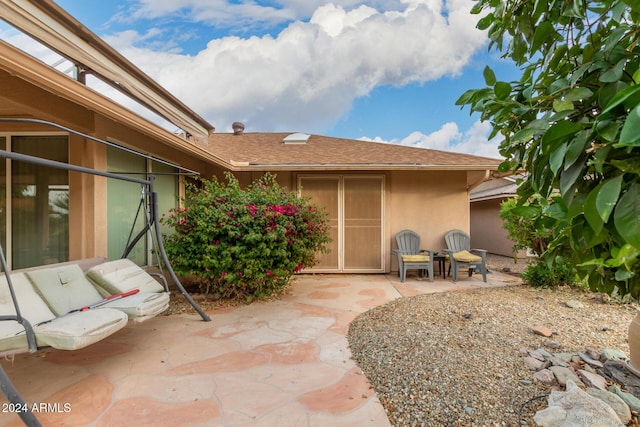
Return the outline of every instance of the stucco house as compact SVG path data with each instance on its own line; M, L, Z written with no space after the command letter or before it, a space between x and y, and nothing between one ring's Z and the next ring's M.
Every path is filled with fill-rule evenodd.
M161 212L174 206L183 189L184 171L197 171L202 177L222 176L227 170L237 176L241 183L248 183L268 171L277 174L280 184L326 207L331 217L333 244L314 271L383 273L398 269L391 255L396 232L409 227L422 235L422 247L442 250L444 232L456 227L471 232L469 192L496 172L500 160L454 153L292 132L274 133L251 132L238 123L233 133L220 133L204 119L182 103L50 0L35 2L13 0L0 4L0 17L44 43L76 65L78 72L76 80L0 40L0 118L0 149L50 159L99 170L144 174L155 173ZM0 238L12 269L93 257L119 258L141 199L139 186L102 177L31 165L19 161L1 159L2 195L0 199ZM89 73L118 88L181 129L178 134L169 131L84 85L83 79ZM151 262L151 247L142 247L132 255L140 264ZM131 150L125 151L99 143L96 138ZM68 129L90 136L86 138Z
M510 239L500 216L501 203L516 196L519 175L501 177L484 182L472 190L470 194L470 204L471 220L470 227L473 247L485 249L495 254L523 259L529 256L527 250L513 251L514 242Z

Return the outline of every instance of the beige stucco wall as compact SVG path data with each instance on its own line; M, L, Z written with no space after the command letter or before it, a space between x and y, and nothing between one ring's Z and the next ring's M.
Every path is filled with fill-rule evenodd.
M407 228L415 231L421 235L423 248L441 251L444 247L444 234L451 229L457 228L469 231L470 221L468 191L468 181L478 179L478 173L469 175L464 171L342 171L338 172L324 172L329 175L362 175L385 175L383 256L386 271L397 271L397 260L391 251L396 248L395 235L400 231ZM309 173L301 171L296 172L282 171L276 173L280 185L289 189L297 190L297 175ZM240 173L236 175L243 186L261 175L256 173ZM313 175L322 175L322 172L314 171Z
M507 256L516 256L520 258L526 257L526 251L520 251L514 254L512 249L513 243L510 239L507 232L502 225L502 221L499 216L501 199L494 199L492 200L479 201L471 203L471 243L474 248L480 248L485 249L492 253Z
M0 95L0 115L21 118L33 118L52 122L103 140L120 143L136 150L180 165L186 168L199 171L205 176L210 176L219 172L219 168L165 144L147 135L127 127L91 110L82 107L31 84L0 69L0 87L7 88ZM107 182L106 178L70 171L70 242L69 255L71 260L107 256L107 217L106 194ZM69 135L69 157L72 164L106 171L106 146L75 135ZM27 123L0 123L0 132L17 133L59 133L60 130L49 126Z
M445 248L444 234L451 229L457 228L468 232L470 219L467 186L467 173L463 171L445 171L425 172L393 171L390 177L389 195L387 195L388 211L390 215L390 227L388 233L388 245L391 251L396 248L395 235L403 229L410 229L421 235L421 248L439 251ZM391 271L397 271L397 261L389 251L388 256L391 262Z
M106 194L107 182L106 178L75 172L69 172L70 203L69 220L73 226L69 227L70 259L75 260L96 257L107 257L107 223ZM106 151L103 146L71 134L69 140L70 145L69 156L70 163L100 170L106 170Z

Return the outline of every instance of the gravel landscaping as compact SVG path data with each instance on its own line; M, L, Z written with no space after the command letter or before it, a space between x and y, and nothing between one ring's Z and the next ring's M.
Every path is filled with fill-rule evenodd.
M548 405L545 395L559 386L539 382L524 361L528 350L543 349L550 353L596 352L609 348L628 354L627 331L637 306L618 304L603 296L571 289L536 289L526 286L506 287L423 295L394 301L361 314L351 323L348 338L353 357L373 385L393 426L505 426L534 425L533 414ZM554 333L549 337L538 335L532 330L538 327L547 328ZM574 309L566 305L567 301L573 301Z

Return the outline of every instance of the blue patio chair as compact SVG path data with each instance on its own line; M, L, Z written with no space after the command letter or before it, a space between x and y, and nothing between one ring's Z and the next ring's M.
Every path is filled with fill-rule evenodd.
M420 250L420 236L412 230L402 230L396 236L396 241L398 248L392 252L398 256L399 274L402 283L405 281L407 271L413 269L421 271L425 269L428 273L429 282L434 280L433 264L434 254L432 250Z
M471 276L474 270L480 270L484 282L486 282L487 267L486 266L486 255L487 251L483 249L470 249L470 236L462 230L454 229L446 233L444 237L447 248L445 251L449 255L450 267L453 272L453 281L456 282L458 277L458 269L467 266L469 271L469 276ZM479 253L478 255L471 252Z

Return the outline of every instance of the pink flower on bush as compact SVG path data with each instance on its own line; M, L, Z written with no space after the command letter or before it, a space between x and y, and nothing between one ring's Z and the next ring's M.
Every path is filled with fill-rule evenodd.
M179 268L181 273L194 274L205 279L214 279L210 289L229 295L246 295L260 298L280 288L287 283L292 275L315 264L310 259L328 240L328 225L325 213L308 205L309 200L298 198L295 193L282 190L278 185L274 175L266 174L255 184L243 189L235 178L229 174L226 184L213 180L188 187L184 202L188 207L167 212L174 218L164 218L163 223L172 227L176 233L166 236L165 246L175 269Z

